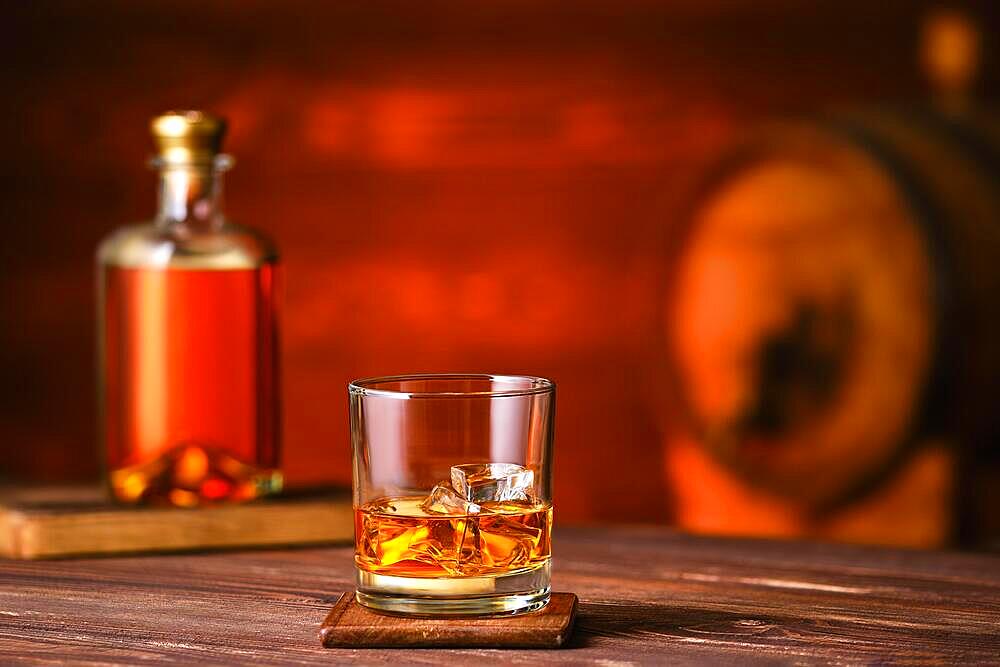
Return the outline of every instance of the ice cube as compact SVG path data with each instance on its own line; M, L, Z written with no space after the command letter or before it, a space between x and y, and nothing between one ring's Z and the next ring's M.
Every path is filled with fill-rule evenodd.
M459 494L446 482L442 482L434 487L421 506L423 510L429 513L463 516L479 513L481 509L479 505L466 499Z
M533 472L520 465L507 463L488 463L486 464L468 464L452 466L450 474L452 488L463 498L474 503L513 501L530 501L533 487Z
M509 567L516 564L522 566L526 565L533 555L542 549L543 530L519 518L500 514L484 514L478 523L476 536L477 540L476 545L482 565L489 567Z

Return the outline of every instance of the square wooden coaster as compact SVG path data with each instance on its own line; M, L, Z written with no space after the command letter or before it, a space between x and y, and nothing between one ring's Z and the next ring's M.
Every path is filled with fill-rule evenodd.
M536 612L510 616L475 618L431 618L409 617L377 613L359 604L352 593L344 593L321 625L320 638L325 648L341 647L358 648L428 647L533 648L559 648L569 640L576 614L577 596L571 593L553 593L549 603L542 609Z

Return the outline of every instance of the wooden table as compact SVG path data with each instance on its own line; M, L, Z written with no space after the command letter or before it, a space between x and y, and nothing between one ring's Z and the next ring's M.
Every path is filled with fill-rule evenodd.
M324 664L345 660L379 664L469 663L480 657L494 663L542 662L613 664L676 662L772 663L776 662L1000 662L1000 557L982 555L916 552L789 542L694 538L655 528L558 529L554 588L578 593L582 602L572 647L558 651L438 650L339 650L319 648L318 625L341 592L351 587L352 560L349 547L334 548L38 562L0 561L0 664L16 661L47 663L62 659L125 664L198 663Z

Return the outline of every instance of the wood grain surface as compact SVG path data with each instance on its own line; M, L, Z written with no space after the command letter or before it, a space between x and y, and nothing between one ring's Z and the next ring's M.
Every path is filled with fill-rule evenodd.
M560 651L475 649L322 649L316 638L321 622L353 580L352 551L349 547L196 555L114 558L83 561L0 561L0 663L51 663L69 658L105 664L250 663L301 665L351 660L364 664L465 664L482 659L494 664L554 663L577 664L727 663L732 664L941 662L975 664L1000 662L1000 557L983 555L895 550L796 542L696 538L654 528L558 529L554 537L554 588L580 596L576 629L566 649Z
M408 618L402 616L376 613L359 604L352 591L343 595L325 619L320 630L320 641L328 648L348 648L371 647L394 648L464 647L501 648L560 648L569 640L576 614L577 598L573 593L553 593L550 602L539 612L512 616L474 618Z
M281 546L343 542L353 540L353 510L349 491L329 489L278 497L245 504L221 505L193 510L156 507L129 507L113 504L97 486L78 487L68 486L0 490L0 556L19 559L53 558L82 555L203 550L255 546Z

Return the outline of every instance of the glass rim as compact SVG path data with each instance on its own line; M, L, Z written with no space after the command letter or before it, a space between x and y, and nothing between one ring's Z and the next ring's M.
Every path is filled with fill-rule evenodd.
M351 381L348 386L349 393L355 395L403 399L438 398L483 398L524 396L542 394L554 391L555 383L549 379L537 376L476 373L416 373L364 378ZM410 392L397 390L373 388L379 384L393 382L416 381L421 380L484 380L506 382L525 381L530 385L523 388L464 392L428 391Z

